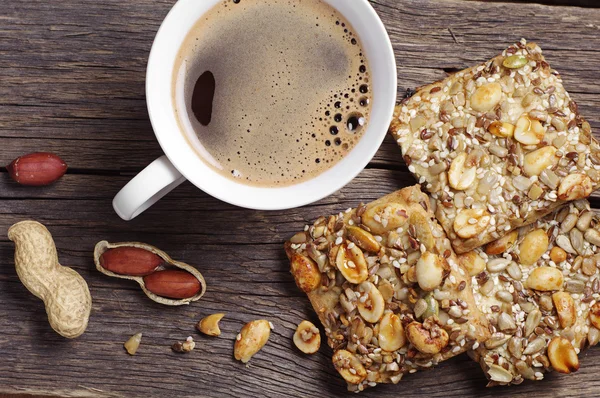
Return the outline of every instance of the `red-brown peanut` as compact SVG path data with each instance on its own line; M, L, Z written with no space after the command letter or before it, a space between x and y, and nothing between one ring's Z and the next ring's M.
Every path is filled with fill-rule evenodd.
M38 152L22 156L16 159L7 166L10 177L19 184L29 186L43 186L52 184L62 177L67 172L67 165L61 158L56 155L51 153Z
M100 260L101 265L107 270L120 275L139 276L145 276L151 274L164 262L159 256L147 250L141 248L124 246L115 248L108 250L101 255Z
M151 292L159 296L174 299L184 299L193 297L200 292L201 286L197 278L193 275L185 271L175 270L165 270L161 271L158 271L146 276L143 278L146 289Z

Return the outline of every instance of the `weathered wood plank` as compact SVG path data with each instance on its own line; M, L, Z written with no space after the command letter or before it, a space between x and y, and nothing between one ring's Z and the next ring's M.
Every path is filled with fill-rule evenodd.
M0 0L0 165L28 151L49 150L61 154L72 169L57 185L44 188L21 188L10 182L4 170L0 169L0 231L27 217L44 222L55 236L61 261L81 272L90 285L94 301L89 331L76 341L63 341L48 327L42 303L27 292L17 279L12 260L13 244L0 232L0 392L67 396L223 396L316 397L345 395L345 387L330 364L330 350L324 346L315 356L304 356L293 348L290 337L301 319L317 320L304 297L293 284L281 245L287 237L321 214L332 214L415 182L402 164L396 144L389 137L367 170L346 188L310 207L280 212L259 212L236 208L212 198L186 183L134 222L124 223L112 211L110 199L134 173L161 154L147 118L144 95L144 69L153 36L174 0L80 0L12 2ZM399 63L400 91L443 78L447 72L490 58L520 36L538 41L596 131L600 131L597 67L600 60L599 10L519 4L428 0L377 0L373 3L390 31ZM144 241L161 247L175 258L194 264L205 274L209 288L203 300L185 308L165 308L150 301L130 282L109 278L96 272L90 255L95 243L102 239ZM416 397L509 396L527 397L542 391L553 396L595 396L600 383L596 377L600 349L583 354L582 369L572 377L552 375L542 383L527 383L517 388L484 389L485 381L477 365L464 356L446 363L434 371L407 376L400 386L383 386L362 395L388 397L407 392ZM276 328L269 343L246 368L232 359L233 339L244 322L260 317L271 319ZM198 336L192 327L199 318L217 310L229 313L222 323L223 337L211 339ZM170 352L169 345L190 335L197 336L198 350L183 357ZM146 333L139 354L131 359L124 353L121 343L138 330Z
M600 4L595 0L539 0L535 1L527 1L531 3L536 3L554 5L578 6L583 7L589 7L596 8L600 7ZM491 1L510 2L515 3L522 2L519 0L489 0Z

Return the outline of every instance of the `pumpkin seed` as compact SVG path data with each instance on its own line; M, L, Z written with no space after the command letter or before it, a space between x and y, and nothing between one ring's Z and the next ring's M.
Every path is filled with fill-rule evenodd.
M424 298L424 302L425 301L427 306L425 311L422 315L422 319L426 319L432 316L437 316L439 313L439 305L436 299L434 298L432 293L428 293Z
M525 56L516 54L508 57L504 59L503 64L504 67L511 69L517 69L521 68L527 64L528 60Z

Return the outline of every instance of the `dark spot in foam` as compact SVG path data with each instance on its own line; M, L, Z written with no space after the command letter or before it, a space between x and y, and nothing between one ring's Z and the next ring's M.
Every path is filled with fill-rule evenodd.
M212 118L213 102L215 92L216 84L214 76L212 72L206 70L198 79L195 84L192 96L191 105L192 110L197 120L204 126L208 126L210 123Z

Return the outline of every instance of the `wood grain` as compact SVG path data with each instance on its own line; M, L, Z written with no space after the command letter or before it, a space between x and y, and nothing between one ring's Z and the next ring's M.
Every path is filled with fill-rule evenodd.
M214 199L186 183L139 218L126 224L113 213L110 199L137 172L161 153L146 114L144 91L144 70L153 37L174 0L76 0L19 2L0 0L0 165L30 151L47 150L59 153L70 165L69 173L54 187L23 188L9 181L5 168L0 170L0 232L25 217L44 222L55 236L61 262L79 271L89 283L94 301L88 332L75 341L64 341L49 328L42 303L26 291L13 270L13 244L0 233L0 393L83 397L178 396L223 396L316 397L345 395L345 387L330 363L331 351L325 346L314 356L301 355L290 342L296 324L305 318L317 322L305 296L294 286L282 248L283 241L318 216L337 212L414 183L401 160L395 143L389 137L367 169L349 185L330 197L302 209L274 212L259 212L237 208ZM596 131L600 131L600 90L597 67L600 63L600 9L454 0L377 0L372 2L389 30L397 57L400 93L496 55L508 44L523 37L539 42L552 65L561 72L568 89ZM136 240L154 244L178 259L196 265L207 279L208 291L202 301L183 308L167 308L149 301L134 283L109 278L95 271L91 253L96 242L103 239L111 241ZM477 365L464 356L442 364L437 370L408 376L397 386L381 386L362 395L390 397L408 393L418 397L508 396L525 397L542 392L550 396L595 396L600 383L596 377L600 349L583 354L581 371L571 376L550 375L546 381L509 388L484 389L486 382ZM266 317L276 325L270 342L246 367L232 359L233 339L245 321ZM220 338L201 337L193 327L199 318L217 311L226 312ZM184 356L170 352L170 344L191 335L197 340L197 350ZM137 357L126 356L121 344L138 330L145 334ZM594 194L593 204L600 208L600 194Z

